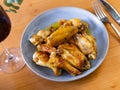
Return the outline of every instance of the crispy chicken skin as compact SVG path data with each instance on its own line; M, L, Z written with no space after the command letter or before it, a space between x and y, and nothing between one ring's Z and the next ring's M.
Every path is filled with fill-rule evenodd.
M66 20L63 19L57 22L61 25L68 26L74 26L78 28L82 25L82 21L81 20L77 18L72 18L74 19Z
M49 58L48 54L44 52L36 51L33 55L33 61L38 65L42 66L47 67L53 70L53 71L56 76L61 75L61 71L60 68L57 67L57 64L55 67L55 63L58 64L60 64L56 62L58 58L54 57L54 60L52 61L55 61L53 66L53 63L50 62L52 62L50 57L50 61Z
M57 56L55 52L52 52L50 56L50 58L48 62L48 63L54 67L60 68L65 70L71 74L73 76L80 74L81 72L70 64L58 55Z
M48 45L46 44L41 44L37 45L37 50L39 51L48 52L46 53L56 52L56 48Z
M43 66L47 66L46 63L47 63L49 59L49 55L48 54L44 52L36 51L33 55L33 61L37 64Z
M47 38L51 33L51 31L49 30L39 30L37 33L32 35L29 40L34 46L38 46L36 45L43 43L41 42L46 41L45 38Z
M59 45L58 49L59 47L59 51L63 59L64 59L72 65L77 68L81 70L83 70L83 66L84 66L84 70L86 70L90 68L90 64L91 63L87 62L87 59L85 55L79 51L79 50L75 45L71 44L70 44L64 43L66 44ZM85 63L86 62L88 63Z
M83 33L87 31L88 29L88 23L86 23L86 22L81 20L78 18L75 18L68 20L71 21L72 25L78 28L78 33Z
M48 37L51 33L51 31L49 30L39 30L37 33L37 35L43 38L44 39Z
M50 68L53 71L54 75L58 76L62 74L62 70L64 70L66 71L73 76L79 75L80 74L84 71L91 68L90 60L92 59L95 60L97 56L97 52L96 39L91 34L89 31L88 24L89 23L85 22L78 18L74 18L69 20L62 19L57 22L53 23L50 27L46 28L46 30L40 30L36 33L31 36L29 40L35 47L36 45L36 50L34 54L33 55L33 60L36 64L41 66Z
M75 76L81 74L82 72L70 64L70 63L63 59L64 60L62 66L62 68L72 75L73 76Z
M73 26L80 27L82 25L82 21L81 20L77 18L70 19L71 23L72 21Z
M43 38L39 36L36 34L35 34L31 36L29 40L34 46L36 46L41 43L43 42Z
M48 54L44 52L42 52L36 51L33 56L33 61L38 65L42 66L47 67L53 70L53 71L56 76L61 75L61 70L63 69L67 71L68 72L73 76L77 75L81 73L78 69L75 68L63 59L54 52L51 53L49 57Z
M77 34L75 37L75 41L77 45L83 54L88 55L89 60L90 59L94 59L92 60L96 59L97 54L96 41L94 37L85 33L83 34Z
M47 45L52 46L57 46L65 42L66 41L70 40L70 38L78 32L78 29L76 27L70 26L64 26L66 27L62 26L54 32L48 37L47 38Z

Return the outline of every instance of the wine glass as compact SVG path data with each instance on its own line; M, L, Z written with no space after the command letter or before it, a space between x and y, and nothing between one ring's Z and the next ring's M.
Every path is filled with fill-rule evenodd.
M2 47L4 50L2 54L0 56L0 70L5 72L10 73L16 72L20 70L24 67L25 64L21 56L21 54L19 48L11 48L7 49L4 45L3 42L7 37L9 34L11 30L11 23L9 18L5 11L2 7L1 5L0 7L0 43Z

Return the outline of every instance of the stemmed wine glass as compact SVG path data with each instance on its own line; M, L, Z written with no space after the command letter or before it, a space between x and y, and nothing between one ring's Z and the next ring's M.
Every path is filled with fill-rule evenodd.
M9 34L11 30L11 23L9 18L5 11L2 7L1 5L0 7L0 43L2 47L4 50L2 54L0 56L0 70L5 72L10 73L16 72L23 68L23 67L25 64L21 56L20 50L17 48L11 48L7 49L4 45L3 42L7 37Z

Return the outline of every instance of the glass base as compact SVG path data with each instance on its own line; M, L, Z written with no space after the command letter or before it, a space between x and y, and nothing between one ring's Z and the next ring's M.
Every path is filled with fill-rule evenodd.
M19 49L20 48L9 48L8 50L10 54L10 56L8 56L4 51L0 56L0 69L5 72L10 73L18 72L19 71L24 67L25 63L21 55L21 53Z

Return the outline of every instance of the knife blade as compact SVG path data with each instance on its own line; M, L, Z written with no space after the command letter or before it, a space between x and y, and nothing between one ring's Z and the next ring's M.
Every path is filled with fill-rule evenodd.
M114 7L109 3L105 0L99 0L108 12L116 22L120 25L120 15Z

